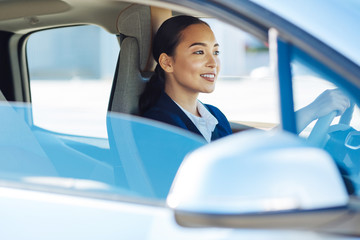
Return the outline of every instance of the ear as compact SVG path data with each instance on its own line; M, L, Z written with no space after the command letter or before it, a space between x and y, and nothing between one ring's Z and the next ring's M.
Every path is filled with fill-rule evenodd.
M162 53L159 58L159 63L162 68L165 72L169 73L173 72L173 61L172 57L167 55L166 53Z

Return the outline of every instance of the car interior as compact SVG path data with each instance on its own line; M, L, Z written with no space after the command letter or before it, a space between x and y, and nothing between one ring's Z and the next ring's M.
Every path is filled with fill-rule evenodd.
M24 4L23 0L3 3L11 6L12 11L2 12L3 19L0 23L3 44L17 45L18 54L10 53L2 56L3 66L15 62L20 69L3 68L2 72L5 80L1 82L0 88L8 101L31 102L31 95L27 70L25 45L28 38L35 32L52 28L74 25L93 24L100 26L112 34L117 36L121 49L114 75L114 79L109 100L108 110L112 112L119 112L137 115L137 100L145 82L150 77L155 66L151 56L151 38L163 21L173 15L180 14L179 12L159 7L122 2L108 2L100 4L89 2L82 3L77 1L50 1L45 4L41 1L36 1L29 7L29 11L25 13L16 11L16 4ZM206 17L208 15L191 10L170 6L177 10L200 17ZM234 132L251 128L244 124L231 122ZM89 12L98 12L90 16ZM6 21L7 17L12 21Z
M114 87L119 86L118 81L122 81L130 86L129 95L134 91L141 91L141 86L138 88L136 84L141 85L139 75L145 79L148 78L153 66L150 56L151 37L164 19L168 18L172 14L170 10L154 7L144 6L131 3L121 2L106 2L99 4L90 1L83 4L78 1L72 1L66 2L62 1L52 0L45 3L42 1L33 1L29 7L28 12L21 12L23 8L17 8L17 5L21 5L26 4L26 1L14 1L0 3L6 5L11 5L12 11L8 11L9 7L6 8L6 12L1 12L1 18L0 27L1 33L8 37L2 37L2 44L6 45L5 38L11 45L18 45L19 57L11 60L21 62L27 59L23 56L27 37L34 32L50 28L61 27L72 25L89 24L95 24L101 26L111 33L118 36L119 42L123 50L120 54L115 76ZM29 89L20 89L28 86L20 82L26 82L26 73L21 73L25 76L16 75L8 70L8 77L7 84L2 89L7 100L11 101L30 102L30 96ZM111 101L108 106L112 111L127 112L132 113L134 110L128 102L129 106L119 106ZM117 100L118 96L117 91L113 89L111 98ZM9 61L11 52L6 56L3 55L2 62ZM139 78L129 83L127 83L127 78ZM17 64L25 68L27 63ZM90 16L89 12L98 12ZM118 91L121 99L121 90ZM12 82L18 82L18 85ZM129 102L128 98L124 98Z

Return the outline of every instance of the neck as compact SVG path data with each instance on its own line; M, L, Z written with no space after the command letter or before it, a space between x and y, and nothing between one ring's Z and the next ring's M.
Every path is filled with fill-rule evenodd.
M173 91L173 89L165 86L165 91L169 97L183 108L189 112L197 116L201 116L200 115L197 109L197 100L199 93L191 93L183 91Z

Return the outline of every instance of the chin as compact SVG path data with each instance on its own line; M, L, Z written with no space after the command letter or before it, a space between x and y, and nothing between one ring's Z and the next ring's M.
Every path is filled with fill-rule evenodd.
M211 93L216 89L214 88L210 89L206 89L200 92L203 93Z

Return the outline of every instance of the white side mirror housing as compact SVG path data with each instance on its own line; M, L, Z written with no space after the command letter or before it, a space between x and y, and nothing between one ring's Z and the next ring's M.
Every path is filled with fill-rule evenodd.
M182 213L213 215L239 215L279 213L293 211L305 211L346 206L349 198L340 174L331 156L321 149L310 147L297 136L279 130L267 132L251 130L222 139L198 149L186 158L178 172L167 200L168 205L176 211L178 220ZM190 222L182 225L192 226ZM201 225L198 221L195 225Z

